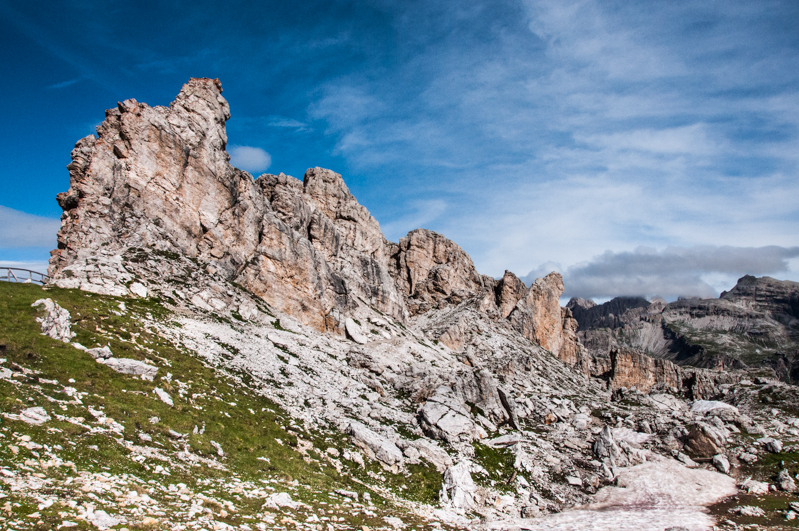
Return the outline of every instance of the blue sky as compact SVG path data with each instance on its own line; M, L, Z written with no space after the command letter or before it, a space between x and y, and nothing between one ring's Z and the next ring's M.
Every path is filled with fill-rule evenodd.
M0 261L42 262L54 245L60 211L54 196L68 187L67 166L72 145L103 120L103 110L128 97L154 105L168 105L188 77L219 77L233 113L227 129L234 162L256 174L263 170L302 177L307 167L322 166L338 171L394 242L417 226L442 232L471 254L480 272L499 277L506 268L529 280L554 268L565 274L567 294L603 298L621 294L713 296L746 273L799 280L799 14L797 1L498 1L254 2L0 1L1 111L6 126L0 130Z

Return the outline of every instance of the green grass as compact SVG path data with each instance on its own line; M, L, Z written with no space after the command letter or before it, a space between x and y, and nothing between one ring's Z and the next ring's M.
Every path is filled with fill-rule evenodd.
M0 411L14 413L35 405L44 407L54 419L39 427L3 418L0 425L6 434L29 435L37 443L60 448L59 457L73 462L79 470L129 475L164 486L183 483L196 490L205 489L203 482L235 477L243 481L272 480L288 489L296 479L301 486L289 491L294 498L321 510L325 503L342 504L340 499L329 494L337 488L371 493L377 516L345 515L349 525L384 525L380 515L400 516L404 521L420 527L424 522L366 484L376 484L408 500L435 503L442 475L429 466L412 465L398 475L382 470L376 462L368 462L364 470L356 466L338 472L322 454L327 447L353 450L346 436L337 432L316 431L311 433L292 425L290 416L277 404L176 346L148 327L145 321L171 322L172 313L156 300L108 297L77 291L0 282L0 358L8 359L2 366L36 371L31 375L14 378L20 385L0 380ZM195 467L169 467L170 477L155 473L153 459L140 463L131 460L129 451L106 434L92 434L84 428L55 418L55 414L71 417L85 417L85 425L94 425L86 407L100 410L124 427L124 439L140 445L139 434L149 434L153 442L146 445L175 452L185 444L198 456L217 459L211 440L220 444L226 455L218 459L228 470L219 470L205 464ZM154 383L116 373L75 348L42 335L36 319L42 309L30 307L39 298L51 298L71 312L75 341L90 348L108 344L115 356L154 362L160 367ZM239 511L223 520L233 525L247 522L243 516L259 512L262 500L235 499ZM15 457L4 442L0 450L0 464L22 463L31 453L22 447ZM13 511L19 515L35 512L21 495L1 500L20 504ZM80 391L83 405L72 404L62 391L65 384ZM173 396L174 408L160 401L152 392L158 386ZM74 473L64 468L47 470L47 476L59 481ZM42 511L42 529L53 529L53 512ZM314 447L304 455L297 450L298 438L312 442ZM187 435L180 443L170 437L170 430ZM119 302L124 302L128 311L120 316ZM218 492L220 499L233 499L230 493ZM39 383L39 379L58 380L58 384ZM159 417L159 423L150 423L152 417ZM196 425L205 433L193 433ZM50 402L44 395L63 403ZM185 388L184 399L177 392ZM164 379L171 372L171 382Z
M503 448L496 448L480 443L473 443L475 452L474 461L488 471L488 476L477 474L474 478L477 483L485 486L489 485L498 490L505 492L515 492L515 484L512 480L515 476L514 470L515 457L510 450Z

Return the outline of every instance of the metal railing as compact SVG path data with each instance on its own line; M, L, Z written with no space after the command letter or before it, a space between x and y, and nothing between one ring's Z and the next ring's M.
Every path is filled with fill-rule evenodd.
M0 266L0 281L16 282L23 283L34 283L44 285L49 280L49 276L40 272L27 269Z

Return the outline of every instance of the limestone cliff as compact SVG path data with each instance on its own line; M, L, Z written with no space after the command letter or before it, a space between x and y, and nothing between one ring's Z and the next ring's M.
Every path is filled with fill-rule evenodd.
M96 135L80 139L72 153L69 190L57 197L64 211L58 249L52 253L50 274L56 285L115 295L128 295L135 281L139 295L146 294L147 275L136 267L150 252L190 257L207 273L238 284L276 308L319 330L342 334L348 316L384 315L400 323L431 310L480 299L479 310L510 322L527 338L574 364L578 349L570 316L557 303L563 291L562 279L555 273L537 281L529 289L511 272L499 282L479 274L470 258L458 245L439 234L419 228L395 243L388 242L368 210L357 202L339 174L320 168L309 168L302 181L282 174L253 176L230 165L225 124L231 115L218 80L192 78L169 107L152 107L129 99L108 111ZM448 344L458 347L456 336Z
M757 278L748 275L740 278L734 288L715 299L686 298L667 304L663 299L650 301L640 298L617 298L598 306L576 298L567 304L579 322L578 338L592 356L606 356L614 349L633 349L657 358L667 359L679 365L721 369L770 366L780 378L786 381L799 381L799 297L799 284L767 277Z

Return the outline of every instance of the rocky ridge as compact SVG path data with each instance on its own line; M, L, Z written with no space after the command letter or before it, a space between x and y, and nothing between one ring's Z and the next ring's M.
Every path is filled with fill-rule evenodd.
M683 367L731 368L740 369L748 367L773 369L772 375L788 382L799 382L799 320L798 316L799 284L791 281L780 281L767 277L757 278L745 275L730 292L723 292L718 299L683 299L667 304L663 299L648 301L642 298L617 298L601 305L574 298L567 305L579 323L577 336L592 358L605 358L615 349L632 349L652 357L668 360Z
M784 383L765 381L754 384L743 374L684 368L622 349L596 357L579 342L578 321L557 302L565 287L557 272L535 281L529 288L509 271L499 281L479 274L463 249L439 234L418 228L395 244L384 239L374 218L353 197L339 174L319 168L309 169L302 181L282 174L253 177L229 165L224 125L230 114L217 80L192 79L169 108L148 106L129 99L108 112L97 136L80 140L73 152L69 191L58 196L64 210L58 248L51 259L52 287L89 291L115 302L134 301L154 305L158 312L137 312L136 326L230 377L241 392L270 399L290 414L293 452L359 480L362 489L388 498L436 524L492 528L547 525L547 516L599 498L621 511L616 516L640 529L663 529L647 515L624 509L637 501L607 495L613 482L635 484L653 470L682 471L688 484L703 484L691 471L696 467L717 469L738 478L774 449L769 440L747 446L753 432L792 448L799 433L791 433L790 399L775 417L763 407L759 393L785 394ZM81 333L98 346L83 350L63 334L58 340L122 378L136 376L117 369L134 365L113 354L125 342L150 367L141 392L169 408L198 407L206 395L190 392L185 382L170 394L169 362L129 334L130 325L112 331L100 325ZM387 486L414 481L419 466L440 483L439 498L410 501ZM690 490L668 502L671 511L705 525L711 524ZM184 455L220 462L230 449L183 448ZM710 472L707 480L719 497L730 492L729 479ZM347 434L347 443L327 448L313 434ZM53 300L41 322L64 321L63 309ZM194 526L188 511L167 522L171 525ZM116 419L125 441L139 434ZM321 529L307 513L308 521L291 526ZM365 493L339 489L352 500ZM696 463L712 450L714 462ZM108 353L98 351L103 341L112 345ZM11 414L20 423L25 409Z

